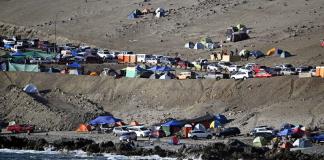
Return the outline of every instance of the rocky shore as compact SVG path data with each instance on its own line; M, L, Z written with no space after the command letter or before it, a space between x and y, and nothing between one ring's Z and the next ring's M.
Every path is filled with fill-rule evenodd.
M43 151L47 148L57 151L64 151L81 150L90 154L98 154L109 153L118 155L133 156L144 156L157 155L161 157L170 157L180 159L197 159L199 158L208 160L211 159L226 159L230 160L245 159L255 159L270 160L274 159L291 160L295 160L299 159L306 160L320 160L324 159L324 156L304 154L299 151L292 152L287 150L271 150L267 148L256 148L237 140L229 140L224 143L215 143L207 145L199 145L187 147L184 144L179 150L175 151L163 149L159 146L156 146L150 149L138 147L132 143L114 143L111 141L96 143L95 141L81 138L75 139L65 139L63 138L50 143L44 139L39 139L33 140L26 138L21 138L13 136L8 137L2 136L0 138L0 148Z

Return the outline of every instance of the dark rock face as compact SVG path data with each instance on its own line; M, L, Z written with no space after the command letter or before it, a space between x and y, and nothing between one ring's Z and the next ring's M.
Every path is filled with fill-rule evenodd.
M63 139L57 140L53 142L53 147L54 145L55 150L60 150L64 149L69 150L75 150L80 149L87 146L87 145L94 144L94 141L92 140L84 139L81 138L73 140L69 139Z
M30 140L26 138L20 138L12 136L10 137L0 137L0 148L18 149L35 150L41 151L45 149L43 148L49 145L47 141L43 139L34 140Z

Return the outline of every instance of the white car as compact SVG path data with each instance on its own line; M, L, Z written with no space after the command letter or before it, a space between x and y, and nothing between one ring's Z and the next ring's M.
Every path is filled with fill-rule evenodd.
M211 139L212 137L212 133L206 131L198 130L193 130L189 132L188 137L196 140L196 139L200 138L204 138Z
M279 64L281 65L276 65L275 68L285 69L290 68L288 69L293 68L293 65L289 64L288 64Z
M238 72L252 72L252 67L250 66L246 67L243 67L239 68Z
M243 67L247 68L251 68L256 65L258 64L255 63L248 63Z
M224 69L228 68L227 67L232 65L232 63L228 62L224 62L220 61L219 63L218 61L218 66L219 66Z
M147 137L149 136L151 131L145 127L143 126L137 126L129 128L129 131L135 132L138 138L139 137Z
M15 40L11 39L3 39L3 43L9 45L14 45L16 43Z
M115 127L113 130L113 134L116 136L121 136L122 134L130 132L127 127Z
M230 72L236 72L243 66L235 65L231 65L227 67L227 70Z
M310 70L311 76L315 77L316 75L316 69L312 69Z
M242 72L240 71L236 73L230 76L232 77L229 78L237 80L239 79L243 79L244 80L252 77L252 72Z
M274 134L275 131L271 128L266 126L259 126L261 127L257 127L253 129L250 133L251 136L252 134L252 136L256 133L267 133Z
M98 56L105 59L109 58L113 58L112 57L109 51L107 50L99 50L97 53Z
M146 59L146 63L151 64L158 64L159 63L158 59L151 57L153 58L148 58Z
M122 133L119 138L119 139L121 142L124 141L128 141L135 140L136 141L137 140L137 136L135 132L124 132L126 133Z
M210 71L220 71L221 67L217 66L219 65L215 63L210 63L212 64L207 65L207 70Z
M281 68L280 74L283 75L295 75L298 73L290 68L283 68L282 70Z

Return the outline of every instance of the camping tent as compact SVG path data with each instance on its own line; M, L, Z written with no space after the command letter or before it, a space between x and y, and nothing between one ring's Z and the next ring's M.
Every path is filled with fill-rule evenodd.
M204 125L199 123L195 125L194 130L206 131L206 129Z
M139 75L143 72L146 71L146 70L142 68L138 65L134 67L127 67L126 70L126 77L133 78L137 77Z
M198 42L197 42L194 47L194 49L198 50L199 49L204 49L205 47L202 43Z
M219 128L221 125L222 124L218 121L213 121L211 122L209 127L212 128Z
M185 48L192 49L194 48L195 44L193 42L189 42L185 44Z
M161 125L162 130L165 132L166 136L169 136L178 131L182 129L180 128L185 124L181 121L176 120L172 120L170 121L165 123Z
M228 122L227 118L223 115L221 114L217 114L215 117L215 121L217 121L221 123L222 124L226 124Z
M275 55L279 55L280 56L283 51L283 50L277 48L273 48L269 50L268 51L266 54L268 56Z
M249 52L251 51L249 51L245 49L244 49L239 52L239 56L245 56L251 53Z
M156 13L156 17L160 18L158 17L164 17L165 15L165 10L162 8L157 8L155 12Z
M81 65L79 63L75 62L72 63L67 66L70 68L81 68Z
M37 65L25 64L21 64L9 63L9 71L18 71L33 72L38 72L40 71L39 66L40 65L35 64Z
M279 55L277 56L280 56L282 58L286 58L291 56L291 54L289 52L285 51L284 51Z
M252 56L256 58L256 59L264 56L264 53L258 50L254 50L256 51L251 51L250 54Z
M200 43L201 43L206 46L208 42L209 43L213 43L213 41L208 37L203 37L200 39Z
M30 84L26 85L23 89L23 91L27 93L34 94L39 92L36 86L32 84Z
M292 134L292 130L290 129L285 129L281 131L278 133L278 136L287 136Z
M301 148L312 147L311 141L306 139L297 139L293 144L294 147Z
M91 126L84 124L80 124L76 131L79 132L87 132L91 131Z
M253 146L258 147L262 147L266 145L267 143L264 137L256 137L253 141Z
M165 73L166 74L161 75L159 79L166 80L170 80L172 78L169 76Z
M89 122L90 125L94 125L109 124L113 124L117 122L122 121L121 119L116 118L112 116L98 116L98 117L94 119Z

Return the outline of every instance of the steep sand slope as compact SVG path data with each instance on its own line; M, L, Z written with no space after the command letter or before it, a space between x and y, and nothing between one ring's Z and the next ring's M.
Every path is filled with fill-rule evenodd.
M157 123L166 118L188 118L203 115L207 112L212 113L224 113L235 120L229 124L247 129L256 125L267 124L278 126L283 122L300 123L307 125L324 125L323 113L324 83L323 79L313 78L300 79L296 77L279 77L267 79L252 79L245 81L223 80L219 81L201 80L190 80L182 81L170 80L166 81L160 80L132 79L120 79L116 80L105 77L73 76L69 76L41 73L12 73L0 72L0 79L1 80L0 89L2 94L6 94L6 88L10 85L16 85L22 88L25 84L32 83L39 87L40 90L47 90L52 91L59 90L67 95L74 96L81 96L97 106L102 106L108 112L114 115L122 118L127 122L135 119L147 124ZM45 96L52 108L59 108L67 102L63 100L59 101L51 96ZM17 107L16 103L7 103L0 107L8 108L13 108ZM79 105L75 105L77 110Z

